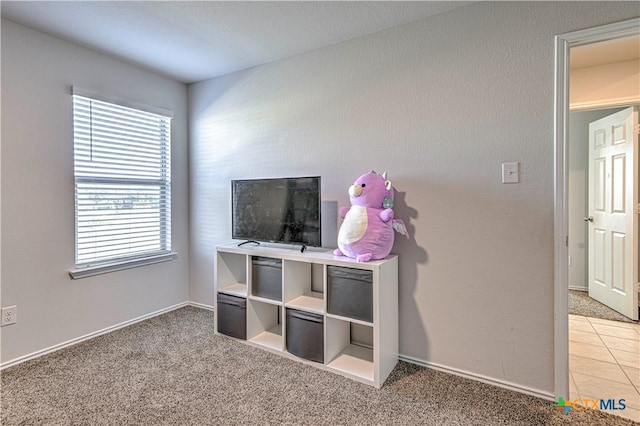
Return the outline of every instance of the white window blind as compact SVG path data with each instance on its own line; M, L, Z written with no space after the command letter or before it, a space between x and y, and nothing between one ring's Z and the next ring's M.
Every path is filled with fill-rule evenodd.
M136 261L146 258L171 253L171 164L170 117L163 116L78 95L73 95L74 136L75 218L75 261L77 269Z

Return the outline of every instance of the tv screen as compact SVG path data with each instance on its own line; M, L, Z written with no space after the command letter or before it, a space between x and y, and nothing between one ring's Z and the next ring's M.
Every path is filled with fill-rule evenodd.
M294 244L317 247L321 246L321 219L320 214L321 208L320 177L296 177L290 178L232 180L232 238L265 242L270 242Z

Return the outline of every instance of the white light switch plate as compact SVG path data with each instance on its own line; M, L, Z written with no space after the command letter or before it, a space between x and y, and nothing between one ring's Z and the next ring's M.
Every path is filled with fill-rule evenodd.
M519 162L511 162L509 163L502 163L502 183L519 183Z

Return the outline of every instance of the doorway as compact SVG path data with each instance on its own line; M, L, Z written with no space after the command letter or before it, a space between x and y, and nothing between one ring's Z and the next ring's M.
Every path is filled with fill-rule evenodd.
M626 315L632 315L627 309L624 316L619 311L625 311L605 297L603 301L618 311L589 296L599 298L598 289L610 289L599 275L607 277L615 276L617 271L632 278L634 274L625 270L625 262L631 267L638 250L632 245L635 225L628 223L634 210L631 195L638 185L634 185L632 155L623 155L635 146L634 141L610 140L608 145L593 138L602 128L608 131L616 126L621 117L635 116L634 107L570 112L569 147L569 267L569 391L567 399L574 400L613 398L617 401L624 400L624 410L609 410L614 414L634 420L640 420L640 325L631 321ZM619 283L612 287L615 296L624 297L637 308L637 293L626 294L618 290ZM605 241L610 235L629 244L616 247L625 258L621 265L616 261L615 238ZM616 176L615 163L623 161L621 169L627 171L626 176ZM615 216L616 232L609 232L609 215ZM610 179L605 179L607 174L597 173L599 164L611 171ZM626 191L613 191L615 196L607 195L616 185L616 178ZM615 208L600 206L595 201L612 203ZM627 280L626 284L633 290L637 280ZM604 188L603 192L593 190L596 182L603 182L594 189ZM610 253L610 259L605 261L604 252ZM598 192L601 198L594 199ZM624 210L632 212L628 216ZM626 250L630 256L624 256Z
M628 21L575 32L556 37L555 143L556 150L555 161L555 243L554 310L555 314L554 355L555 398L570 396L569 381L569 317L568 310L569 276L568 255L569 217L569 127L570 123L569 108L569 84L570 80L569 53L571 48L638 35L640 34L640 18ZM581 325L595 331L592 324ZM623 102L608 106L623 106ZM600 338L596 332L594 337ZM606 398L606 394L598 397Z
M569 215L568 276L570 312L585 316L598 316L607 319L638 320L637 264L638 254L637 232L638 220L634 213L637 209L637 137L634 133L634 128L637 124L637 108L629 107L571 111L569 115L569 155L568 205ZM640 36L635 41L630 56L640 56ZM640 57L628 62L638 78ZM601 69L602 64L575 70L583 72Z

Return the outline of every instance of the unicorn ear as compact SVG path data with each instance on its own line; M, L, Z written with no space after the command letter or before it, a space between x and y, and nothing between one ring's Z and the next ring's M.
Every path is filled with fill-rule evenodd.
M383 175L381 175L384 180L387 180L387 173L386 171L381 174Z
M387 191L391 189L392 185L391 181L389 180L385 180L385 187Z

